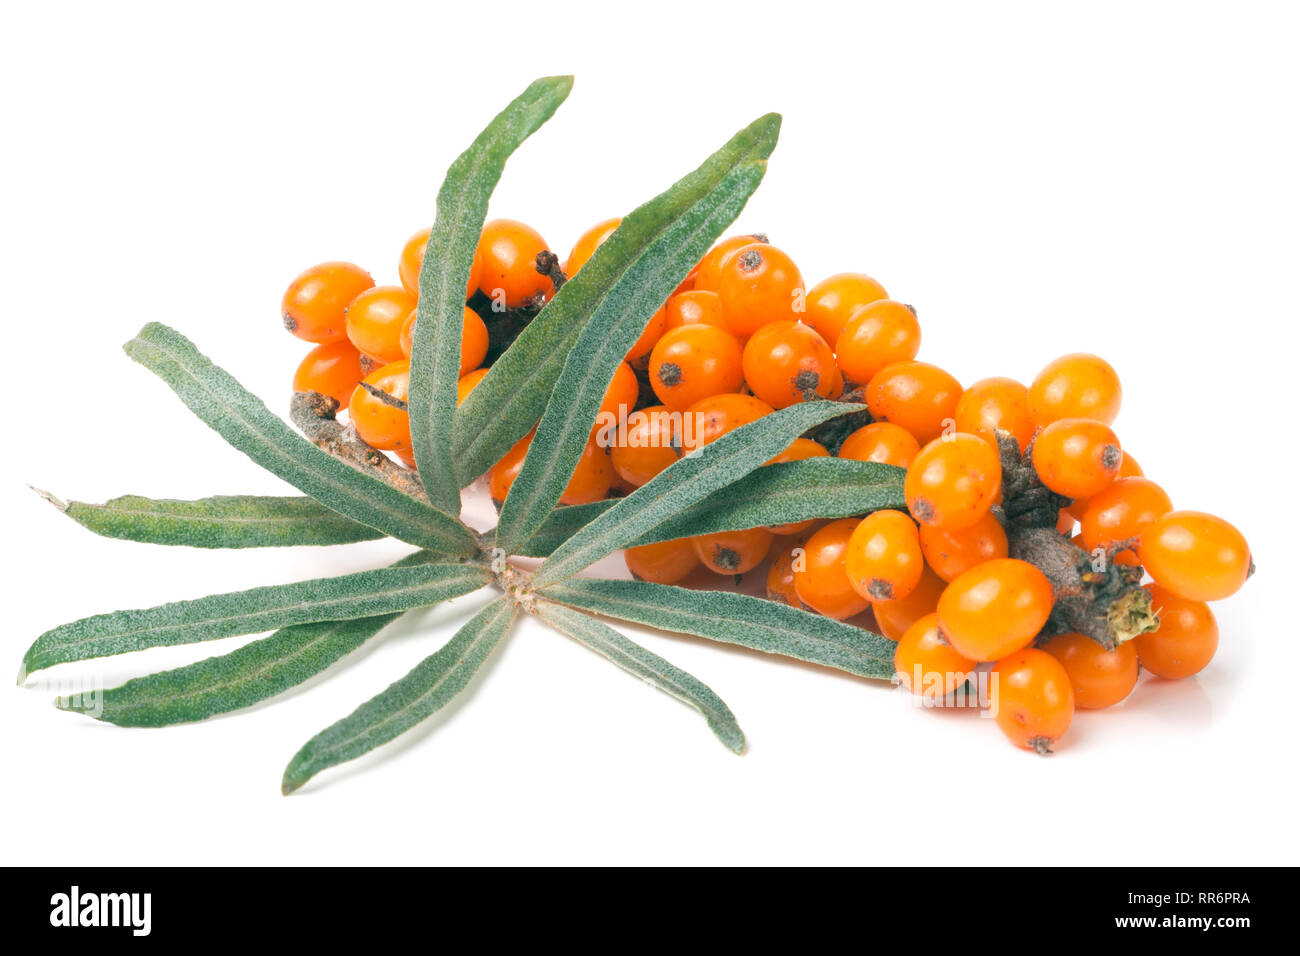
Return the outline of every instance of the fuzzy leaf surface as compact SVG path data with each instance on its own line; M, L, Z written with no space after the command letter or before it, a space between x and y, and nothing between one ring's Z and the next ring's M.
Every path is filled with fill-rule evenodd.
M587 615L557 604L542 602L538 606L538 615L558 630L578 641L629 673L699 711L705 718L711 730L728 749L738 754L744 750L745 738L731 710L712 690L696 678L627 638L609 626Z
M588 504L559 507L552 511L540 528L514 553L518 556L540 558L545 558L592 520L618 503L616 499L605 499Z
M460 485L451 453L466 284L491 197L510 155L555 112L572 88L573 77L560 76L537 79L496 117L452 164L438 194L436 219L428 240L420 274L416 330L411 358L408 403L414 455L424 487L434 505L450 514L460 514Z
M291 760L284 773L281 790L288 795L322 770L356 758L395 738L437 712L462 691L507 632L515 616L515 604L498 598L460 628L448 643L387 689L308 741Z

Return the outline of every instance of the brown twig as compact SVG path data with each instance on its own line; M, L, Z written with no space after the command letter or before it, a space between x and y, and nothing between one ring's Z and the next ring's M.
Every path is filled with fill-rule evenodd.
M295 426L316 446L366 473L385 481L408 495L423 500L428 500L418 476L412 471L402 467L360 439L351 425L343 426L335 417L340 406L337 400L317 392L295 392L290 405L290 417Z

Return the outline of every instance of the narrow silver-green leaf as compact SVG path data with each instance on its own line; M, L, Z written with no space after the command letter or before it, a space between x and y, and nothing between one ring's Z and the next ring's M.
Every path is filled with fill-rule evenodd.
M172 388L191 411L252 460L336 512L406 542L447 555L468 555L476 549L475 537L458 520L337 459L301 437L226 372L200 353L187 338L166 326L151 322L124 348L131 357L158 375Z
M502 507L497 530L497 544L509 553L518 549L541 525L559 501L584 450L603 398L617 369L654 314L721 233L736 218L761 181L766 163L756 160L731 171L720 184L665 227L626 268L620 280L601 297L589 304L589 316L566 360L519 473ZM637 229L642 221L638 211L627 218L621 228Z
M833 417L860 410L861 405L824 401L799 403L768 415L728 433L677 462L598 517L554 551L538 569L533 580L537 588L567 578L615 550L633 543L656 527L716 491L735 482L783 451L804 431Z
M345 517L307 497L249 496L217 496L195 500L153 499L136 496L122 496L98 505L76 501L65 502L47 493L41 492L55 507L82 526L101 536L148 543L206 548L245 548L342 544L384 538L383 533Z
M572 89L572 76L537 79L484 129L471 146L452 163L438 195L436 220L428 240L420 274L416 330L411 358L411 384L408 401L414 455L424 487L434 505L449 513L460 514L460 485L451 453L466 283L491 195L502 174L507 158L534 132L550 118Z
M556 604L541 601L537 606L538 615L558 630L578 641L629 673L699 711L705 718L711 730L728 749L738 754L744 750L745 738L731 710L711 689L694 677L625 637L609 626L587 615Z
M286 627L227 654L128 681L119 687L57 699L58 708L78 712L121 726L159 727L194 721L252 706L305 682L361 646L401 615L394 613L348 620L319 622ZM430 552L419 552L395 564L402 567L433 563Z
M770 156L779 134L780 116L768 114L741 131L705 163L674 186L629 215L580 270L525 329L458 408L453 429L453 455L462 487L484 473L539 421L564 366L566 358L597 303L608 293L659 234L715 188L738 167Z
M420 663L404 677L342 719L309 740L289 762L282 781L282 793L293 792L322 770L359 757L410 729L442 708L463 690L507 632L515 616L515 604L503 598L491 603L463 626L446 645Z
M390 568L227 593L139 610L125 610L86 618L47 631L31 645L24 657L20 684L29 673L60 663L126 653L148 648L190 643L259 632L297 624L373 616L432 604L474 591L488 583L491 575L474 564L432 564L418 567Z
M894 673L893 661L896 644L878 634L779 603L732 592L694 590L639 581L575 579L547 587L542 593L547 599L575 608L676 633L688 634L819 664L868 678L891 679Z
M810 519L847 517L887 509L904 509L903 480L906 470L890 465L833 458L815 458L765 465L661 523L636 540L636 544L666 541L693 535L793 523Z
M588 504L561 507L554 510L534 535L515 552L516 556L539 558L547 557L557 548L592 520L618 503L618 499L607 499Z

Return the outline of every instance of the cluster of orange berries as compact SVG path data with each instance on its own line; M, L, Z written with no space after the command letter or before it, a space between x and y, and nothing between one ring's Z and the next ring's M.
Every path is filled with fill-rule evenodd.
M718 242L652 317L614 376L562 504L584 504L640 488L682 456L741 426L796 402L847 397L863 402L873 421L845 437L837 457L904 467L907 511L882 511L861 517L710 534L627 549L626 565L638 579L680 584L700 568L734 578L768 561L767 596L841 621L861 618L895 641L898 681L928 701L939 702L990 662L989 702L999 725L1016 744L1041 751L1065 732L1076 708L1104 708L1123 700L1137 683L1140 666L1160 678L1188 677L1204 668L1217 649L1218 627L1207 603L1234 594L1252 570L1249 548L1237 528L1212 515L1179 510L1121 446L1111 426L1122 402L1120 380L1109 364L1094 355L1072 354L1050 363L1028 387L1008 377L986 378L965 388L947 371L916 359L922 336L916 313L864 273L839 273L807 289L795 261L761 235L739 235ZM368 273L345 262L320 265L296 278L283 299L285 323L296 335L319 344L300 365L293 387L331 395L346 405L359 438L410 463L409 425L404 408L419 270L428 230L412 235L399 259L400 286L375 287ZM1160 627L1109 650L1083 634L1043 635L1057 596L1047 576L1034 564L1008 556L1008 534L999 510L1003 485L998 433L1013 436L1045 488L1073 502L1061 510L1057 529L1084 553L1145 568ZM542 304L555 291L537 256L549 249L540 234L520 222L499 219L484 226L465 299L494 305L484 314L467 304L462 335L461 400L483 376L491 312ZM491 469L488 484L492 499L503 502L532 442L529 433ZM612 218L582 234L561 269L574 276L620 222ZM801 437L773 462L831 456L827 446Z

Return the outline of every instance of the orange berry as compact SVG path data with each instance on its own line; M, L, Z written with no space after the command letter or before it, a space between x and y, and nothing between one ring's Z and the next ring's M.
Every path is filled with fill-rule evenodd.
M736 393L726 393L706 398L693 404L683 413L681 443L684 450L690 452L701 448L731 431L774 411L771 406L752 396Z
M864 395L869 410L874 420L892 422L906 429L923 445L944 433L945 423L952 419L962 392L961 384L944 370L924 362L905 361L891 364L880 370L867 384Z
M471 307L465 306L463 312L459 374L463 376L478 367L486 357L489 345L488 330L482 318ZM399 344L404 355L409 358L412 351L414 334L417 318L417 311L413 310L407 318L400 333Z
M666 309L662 306L650 317L640 335L626 354L625 360L636 368L645 368L654 348L664 335L667 327Z
M956 433L932 441L922 448L908 469L904 482L904 493L909 511L921 524L949 531L958 531L970 527L984 517L998 498L1001 488L1001 464L997 453L983 440L973 435Z
M888 364L914 359L920 347L921 331L916 315L908 305L889 299L880 299L855 309L835 340L835 354L840 368L849 379L858 384L865 384Z
M729 258L737 251L756 242L767 243L767 238L761 234L731 236L720 241L704 256L696 268L693 289L717 293L720 288L722 269Z
M825 616L840 620L852 617L866 609L870 603L851 585L845 566L849 540L859 521L853 517L831 522L813 533L803 547L803 553L795 563L795 587L798 598L811 609Z
M944 638L939 628L937 614L931 613L920 618L907 629L900 639L895 652L894 667L898 682L912 693L935 702L946 696L964 684L975 669L977 663L958 653Z
M1088 505L1081 518L1081 534L1084 548L1090 552L1098 548L1108 548L1113 544L1137 537L1143 529L1172 509L1172 501L1159 485L1144 477L1117 478L1112 484L1088 500ZM1126 563L1136 563L1136 556L1127 550L1116 556L1130 558Z
M771 546L773 534L765 528L755 528L746 530L719 532L695 536L690 539L697 557L704 566L715 573L725 575L741 575L751 570L764 560Z
M799 402L830 397L835 384L835 355L814 329L800 323L784 320L770 323L757 330L745 344L743 352L743 378L753 393L775 408L783 408Z
M997 449L996 431L1000 430L1010 433L1017 441L1022 451L1033 437L1036 426L1029 410L1028 391L1024 385L1010 378L994 377L980 380L963 391L953 414L957 431L978 435Z
M1115 480L1132 477L1144 477L1144 473L1141 467L1129 451L1125 449L1122 453L1122 458L1118 472ZM1067 508L1073 519L1081 520L1090 505L1090 497L1076 497Z
M880 633L892 640L900 640L914 623L937 609L938 602L946 586L944 581L927 567L923 571L917 586L905 597L891 601L872 602L872 610Z
M634 487L641 487L678 460L682 456L676 440L676 423L672 410L665 406L652 406L631 413L618 440L611 449L611 462L617 474Z
M944 581L951 581L969 569L986 561L1008 557L1008 539L1002 524L992 513L986 513L972 526L956 531L948 531L925 525L919 528L919 541L926 562Z
M580 459L560 501L564 505L586 504L602 499L608 494L613 478L613 471L607 449L600 447L593 438L588 440ZM502 503L522 468L535 433L535 429L516 443L492 469L489 475L489 491L492 498Z
M1142 667L1159 677L1166 679L1180 679L1194 675L1208 665L1217 650L1219 631L1214 614L1206 603L1181 597L1158 584L1146 585L1152 599L1152 606L1160 620L1158 629L1138 636L1132 642Z
M384 364L395 362L405 358L401 342L402 330L417 304L416 298L400 286L376 286L361 293L348 306L346 312L346 334L354 346L362 353Z
M1122 459L1122 450L1113 430L1101 422L1078 418L1058 419L1045 427L1034 438L1032 457L1034 468L1043 484L1052 491L1070 498L1081 498L1096 495L1111 484L1117 475Z
M582 234L575 244L561 269L567 277L573 277L591 257L599 246L617 229L621 222L621 218L611 218L596 224Z
M405 405L408 396L409 380L409 361L404 359L384 366L366 377L353 391L349 406L350 420L360 438L372 447L383 450L409 449L411 445L409 417ZM387 400L376 393L387 396Z
M797 267L786 253L767 243L753 242L736 250L723 262L717 290L728 327L738 338L745 339L769 323L783 320L796 321L801 317L804 305L803 279Z
M896 600L907 596L919 583L925 564L915 522L903 512L883 510L868 515L856 526L849 540L845 561L845 569L851 586L864 598L872 602Z
M844 328L857 310L871 303L888 298L886 291L877 281L862 273L841 273L829 277L814 285L807 293L806 312L802 320L817 330L828 343L837 343Z
M1138 556L1141 564L1163 589L1189 600L1200 601L1215 601L1231 596L1244 584L1252 569L1251 553L1245 538L1239 530L1225 520L1203 512L1181 510L1168 512L1143 528L1139 535Z
M1024 649L998 661L990 673L989 686L990 708L1000 729L1018 746L1042 754L1050 753L1050 745L1064 735L1071 723L1075 706L1073 689L1066 670L1056 658L1042 650Z
M652 350L649 365L649 379L654 392L665 405L677 411L684 411L697 402L715 395L736 392L743 383L741 348L734 335L720 328L699 323L675 328L662 336Z
M774 539L770 553L771 561L765 585L767 598L797 608L803 608L795 589L793 562L798 551L805 543L802 538L778 537Z
M413 296L419 297L419 277L431 229L424 228L411 236L403 247L398 266L399 276L402 286ZM467 301L479 287L481 267L479 256L476 252L471 262L470 271L467 280L466 297Z
M851 433L840 446L838 458L876 462L908 468L920 450L920 445L910 432L899 426L886 422L877 422L862 427Z
M1002 558L984 562L964 572L950 583L939 600L937 611L943 632L953 646L963 655L979 661L999 660L1027 646L1037 635L1047 621L1053 606L1052 585L1039 569L1030 563L1018 559Z
M340 341L346 337L346 312L348 304L364 291L375 285L369 273L352 263L335 261L314 266L301 273L291 282L282 299L282 316L285 328L300 339L321 344Z
M665 305L665 328L669 331L684 325L703 324L715 326L729 330L722 312L721 299L716 293L702 290L691 290L673 295Z
M626 362L622 362L617 367L600 405L592 428L603 433L600 437L603 444L612 445L621 420L631 413L638 400L640 387L634 372Z
M1047 365L1034 380L1028 391L1029 409L1036 424L1041 427L1064 418L1083 418L1110 425L1117 416L1121 406L1122 390L1118 375L1110 365L1098 356L1085 353L1075 353L1058 358Z
M700 563L689 537L627 548L624 553L626 565L636 579L666 585L675 584L687 577Z
M360 353L345 339L340 341L315 346L304 358L293 376L293 391L298 392L316 392L333 398L339 402L340 407L346 406L363 376Z
M1136 685L1139 673L1138 655L1132 641L1121 643L1114 651L1108 651L1094 640L1082 634L1070 633L1054 637L1041 648L1057 659L1067 673L1077 707L1085 709L1102 709L1123 701Z
M549 250L546 242L538 232L522 222L506 219L497 219L484 224L477 251L480 264L479 287L493 300L503 299L507 308L519 308L538 295L548 297L553 289L550 279L536 271L537 254Z
M479 368L464 375L458 380L457 387L457 406L463 403L470 392L487 374L489 370L486 368Z

